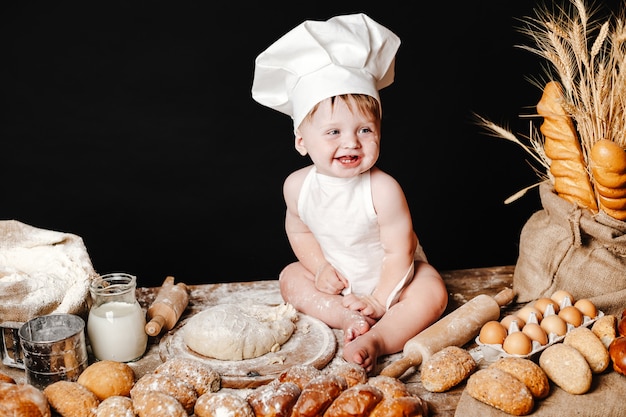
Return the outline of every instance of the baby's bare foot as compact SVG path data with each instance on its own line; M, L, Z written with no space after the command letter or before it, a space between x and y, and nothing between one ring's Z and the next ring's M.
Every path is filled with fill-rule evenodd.
M373 370L377 360L379 348L375 338L368 333L358 337L343 346L343 356L346 361L355 363L363 367L368 373Z
M352 311L348 311L343 321L344 344L352 341L361 335L365 334L370 328L370 324L366 318L360 314L356 312Z

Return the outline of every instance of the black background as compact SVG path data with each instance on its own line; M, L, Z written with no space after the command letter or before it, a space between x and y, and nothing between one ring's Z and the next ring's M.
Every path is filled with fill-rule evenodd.
M293 170L310 162L294 150L290 118L253 102L250 92L255 57L281 35L306 19L325 20L337 14L364 12L399 35L402 41L396 60L396 82L381 92L384 112L382 150L379 166L397 178L409 199L416 230L432 264L440 270L513 264L516 260L520 229L540 204L536 189L512 204L503 204L508 196L538 180L523 150L515 144L487 136L471 116L475 112L522 134L528 134L528 117L542 93L529 79L543 77L543 60L515 46L532 42L519 33L520 19L534 15L535 2L527 0L482 0L478 2L379 2L367 7L362 2L304 3L176 1L42 2L4 2L2 6L2 97L5 102L2 124L0 219L15 219L31 225L81 235L97 272L125 271L138 275L139 285L159 285L167 274L188 284L273 279L293 257L283 230L282 180Z

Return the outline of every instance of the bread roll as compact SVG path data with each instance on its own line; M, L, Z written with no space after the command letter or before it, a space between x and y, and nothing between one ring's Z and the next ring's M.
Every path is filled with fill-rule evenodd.
M384 375L379 375L368 378L367 383L381 390L385 398L397 398L406 396L410 396L411 394L406 385L401 381L396 378Z
M195 404L194 411L196 417L255 417L253 410L245 399L233 393L221 391L222 392L208 392L200 396Z
M142 376L134 385L130 393L131 397L134 401L137 394L152 391L157 391L166 393L178 400L188 414L192 414L196 402L198 397L194 387L181 379L162 374L149 373Z
M539 358L539 364L546 373L549 379L563 390L571 394L584 394L590 389L592 380L592 374L591 369L587 361L581 353L574 347L562 343L558 343L549 346L542 352Z
M15 384L16 382L11 376L0 372L0 382L4 382L11 383Z
M601 139L592 146L590 154L590 161L591 169L595 183L595 188L598 194L599 208L606 212L610 216L618 220L626 220L626 152L618 143L607 139Z
M102 360L89 365L78 377L77 382L84 386L94 393L98 398L101 401L111 396L129 396L132 388L135 382L135 375L133 369L126 363L108 360Z
M325 372L335 374L341 376L345 378L348 386L348 388L356 385L366 383L368 379L367 373L363 367L359 365L354 363L346 362L347 363L342 363L334 368L329 369Z
M344 417L367 416L383 398L383 393L376 387L366 384L357 384L344 390L331 404L324 413L324 417Z
M179 401L171 395L160 391L140 391L142 392L137 392L132 396L133 406L135 411L139 417L189 417L187 412Z
M256 417L289 417L302 390L293 382L287 382L281 383L277 379L268 384L258 387L248 395L247 400L255 414Z
M464 380L477 368L477 364L468 351L460 347L454 346L449 346L432 355L431 357L424 361L420 369L421 373L421 381L425 389L432 392L445 392L458 384Z
M600 339L587 327L582 326L573 329L567 333L563 341L564 344L569 345L575 348L583 355L590 367L592 373L600 373L608 368L610 361L609 352Z
M44 388L43 392L51 408L63 417L94 417L100 402L96 395L84 386L74 381L59 380L51 384Z
M313 379L323 373L320 370L311 365L295 365L283 371L277 378L279 382L293 382L297 384L301 390Z
M488 367L477 371L468 378L466 386L466 391L471 397L475 399L512 415L520 416L529 414L534 409L534 399L532 394L525 384L510 374L498 368Z
M428 410L427 403L417 396L416 395L412 395L408 396L393 398L383 398L383 400L377 404L368 417L428 417Z
M606 315L597 319L593 324L591 328L592 332L600 339L603 344L607 349L613 340L617 336L616 329L617 318L613 315Z
M609 347L609 352L610 356L613 366L614 371L622 375L626 375L626 336L619 336L613 341Z
M347 387L347 383L345 378L336 375L328 374L330 375L323 374L314 378L304 387L293 408L291 417L314 417L321 416L331 404Z
M115 396L110 396L101 401L96 411L95 417L135 417L136 415L133 405L133 401L129 397L125 396L113 395Z
M504 370L524 383L530 391L534 398L539 399L546 398L550 392L550 386L548 378L545 372L541 367L531 360L519 357L504 357L499 359L489 366Z
M47 399L41 391L29 384L16 384L13 382L0 382L0 416L31 417L51 417L51 411Z
M158 366L153 372L157 374L165 374L182 380L193 386L196 391L198 396L200 396L208 392L217 392L221 387L221 377L217 371L205 363L191 359L177 357L168 360Z

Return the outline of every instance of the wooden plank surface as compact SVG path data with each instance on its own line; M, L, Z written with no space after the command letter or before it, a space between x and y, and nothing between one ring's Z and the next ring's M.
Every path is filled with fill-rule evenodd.
M209 306L219 304L226 299L230 302L247 302L277 304L282 302L276 280L257 281L200 285L190 285L189 305L181 318L181 322ZM448 271L441 272L449 293L449 302L445 314L456 309L479 294L495 295L503 289L512 287L513 265ZM464 383L445 393L432 393L424 389L421 384L418 371L411 369L401 378L413 392L429 403L429 416L454 416L456 408L464 388ZM148 348L142 359L131 364L138 377L150 372L162 362L159 352L160 337L150 337ZM149 287L137 288L137 298L145 311L156 297L159 288ZM0 369L12 376L19 382L24 382L24 371L0 364ZM401 357L401 353L380 358L378 370L382 369L395 360ZM517 308L514 303L502 309L504 314ZM342 341L341 331L335 330L337 340ZM341 347L338 346L337 355L341 355Z

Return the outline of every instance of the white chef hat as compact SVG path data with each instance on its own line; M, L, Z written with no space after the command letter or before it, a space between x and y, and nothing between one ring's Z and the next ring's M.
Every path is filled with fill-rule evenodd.
M333 17L326 21L306 21L293 29L279 39L257 57L252 88L252 97L261 104L291 116L294 122L294 128L298 127L308 112L319 102L326 98L342 94L365 94L374 97L380 102L378 91L393 82L395 56L400 44L400 39L392 32L364 14L352 14Z

